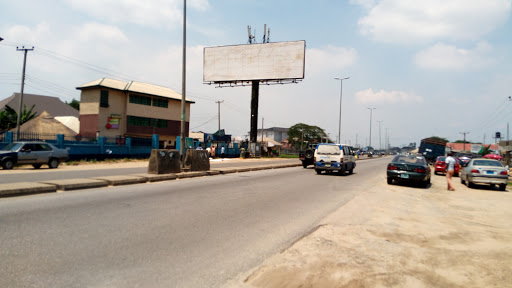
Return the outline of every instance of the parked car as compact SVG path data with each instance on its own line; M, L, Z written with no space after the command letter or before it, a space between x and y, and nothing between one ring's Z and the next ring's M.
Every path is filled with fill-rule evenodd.
M469 187L473 187L473 184L482 184L499 185L499 189L502 191L505 191L508 181L508 171L498 160L479 158L470 160L468 164L463 168L460 179L462 184L465 184Z
M344 175L347 170L351 175L355 167L356 167L355 152L352 146L344 144L335 144L319 143L315 150L314 155L315 170L317 174L321 174L324 171L328 173L336 172L340 175Z
M66 161L69 157L66 149L60 149L49 143L43 142L14 142L9 144L0 150L0 162L3 169L11 169L18 164L31 164L36 169L40 168L43 164L47 164L50 169L57 168L62 161Z
M396 155L392 160L387 167L387 184L393 184L393 181L401 182L405 182L418 183L427 188L431 181L431 170L424 156L404 155Z
M446 156L438 156L434 165L434 174L445 174L446 172L446 164L445 159L446 161ZM457 162L455 166L454 175L455 176L459 176L460 172L461 161L457 158L455 158Z

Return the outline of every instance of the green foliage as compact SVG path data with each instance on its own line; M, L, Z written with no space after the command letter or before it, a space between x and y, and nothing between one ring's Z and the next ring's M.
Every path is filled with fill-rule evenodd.
M487 146L483 145L482 148L478 154L483 155L491 154L492 152L490 148L491 145L490 144L486 147Z
M427 138L428 139L442 141L448 142L450 141L445 138L440 137L436 136L432 136Z
M290 154L281 154L280 153L279 158L299 158L299 156L298 155Z
M71 102L67 102L66 100L66 104L70 105L72 107L77 110L79 110L80 105L80 101L77 100L73 98Z
M297 148L301 149L301 143L303 148L306 147L308 143L312 143L325 142L325 138L330 143L332 142L328 137L324 130L317 126L313 126L302 123L298 123L289 128L288 135L288 141L293 144Z
M0 131L7 131L16 128L17 121L18 115L16 111L12 108L10 106L6 105L3 111L0 111ZM36 105L33 105L28 111L26 106L25 104L22 112L21 117L20 125L36 117L37 113L32 111Z
M458 140L453 143L462 143L471 144L472 142L465 140L467 141L462 140Z

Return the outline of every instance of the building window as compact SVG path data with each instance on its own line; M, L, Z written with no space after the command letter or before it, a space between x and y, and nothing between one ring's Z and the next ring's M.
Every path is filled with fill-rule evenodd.
M162 99L153 98L153 106L157 107L168 108L168 100Z
M153 123L153 126L159 128L167 128L167 120L161 119L152 119Z
M140 126L151 127L151 118L132 116L128 116L127 119L128 125Z
M129 99L129 103L144 105L151 106L151 97L142 96L140 95L136 95L130 94Z
M144 117L130 116L127 117L128 125L141 126L146 127L167 128L167 125L168 121L164 119L156 119Z
M100 107L109 107L109 103L108 94L109 94L107 90L101 90L100 99Z

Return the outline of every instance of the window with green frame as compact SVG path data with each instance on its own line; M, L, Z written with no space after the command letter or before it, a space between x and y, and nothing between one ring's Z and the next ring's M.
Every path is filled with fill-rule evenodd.
M109 94L107 90L101 90L100 95L100 107L109 107L109 103L108 98Z
M163 99L153 98L153 105L151 106L166 108L168 108L168 100Z
M153 126L159 128L167 128L167 120L161 119L152 119L153 123Z
M151 106L151 97L149 97L138 95L130 94L129 99L129 103L144 105Z
M128 125L140 126L151 127L151 118L142 117L132 116L128 116L127 119Z

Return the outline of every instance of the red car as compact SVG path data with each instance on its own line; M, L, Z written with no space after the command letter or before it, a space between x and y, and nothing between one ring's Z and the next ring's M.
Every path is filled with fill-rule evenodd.
M446 164L445 162L446 156L438 156L435 163L434 168L435 168L434 172L436 175L440 173L441 174L445 174L446 172ZM460 160L457 158L455 158L457 162L457 163L455 166L454 176L458 176L459 175L460 167Z

